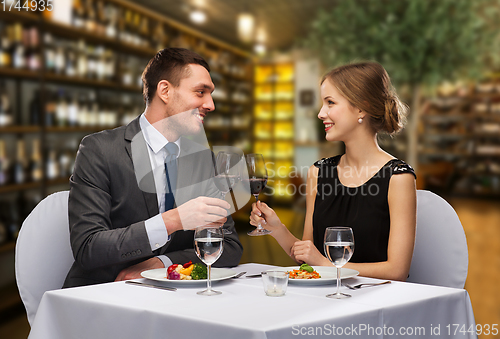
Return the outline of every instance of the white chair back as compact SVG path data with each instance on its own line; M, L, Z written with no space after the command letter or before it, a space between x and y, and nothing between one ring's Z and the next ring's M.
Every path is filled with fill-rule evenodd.
M429 191L417 190L417 222L415 246L408 281L418 283L458 288L463 288L466 280L468 268L468 252L465 234L461 223L453 207L441 197Z
M61 288L68 272L74 260L70 245L69 235L68 202L69 191L63 191L49 195L38 204L24 221L20 230L16 245L15 256L15 270L18 289L27 312L28 322L32 325L41 299L45 291Z

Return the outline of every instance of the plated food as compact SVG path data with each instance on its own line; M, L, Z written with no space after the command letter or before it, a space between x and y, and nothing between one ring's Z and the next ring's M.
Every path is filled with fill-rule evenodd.
M200 280L207 279L207 267L200 263L193 264L191 260L187 263L183 264L173 264L167 268L166 279L171 280Z
M191 276L191 279L187 280L172 280L167 278L167 273L165 268L160 268L158 269L153 269L141 272L141 276L148 279L158 281L172 285L178 286L182 286L199 285L206 284L207 278L196 280ZM234 277L238 272L232 269L224 268L212 268L211 271L212 278L212 282L220 281L230 279Z
M314 268L307 264L303 264L297 269L291 270L289 273L289 278L292 279L317 279L322 278L320 274L314 270Z
M289 278L289 284L297 285L310 286L317 286L327 284L332 284L336 283L337 273L336 267L330 266L315 266L313 270L317 272L320 276L319 278L309 279L303 279ZM355 270L346 268L341 268L341 278L345 279L357 276L359 272ZM282 271L291 272L300 268L297 266L290 266L288 267L280 267L272 269Z

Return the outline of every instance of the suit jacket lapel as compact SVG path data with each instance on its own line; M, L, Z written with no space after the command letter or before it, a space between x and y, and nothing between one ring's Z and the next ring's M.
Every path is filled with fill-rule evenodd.
M146 142L140 127L139 121L140 115L126 126L125 133L125 147L133 166L138 185L142 192L148 211L150 217L157 215L159 211L158 203L155 185L154 178Z

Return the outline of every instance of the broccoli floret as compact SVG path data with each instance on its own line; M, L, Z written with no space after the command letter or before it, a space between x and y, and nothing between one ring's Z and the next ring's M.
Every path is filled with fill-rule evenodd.
M195 263L192 271L191 274L192 279L195 280L207 279L207 267L204 265L200 263Z

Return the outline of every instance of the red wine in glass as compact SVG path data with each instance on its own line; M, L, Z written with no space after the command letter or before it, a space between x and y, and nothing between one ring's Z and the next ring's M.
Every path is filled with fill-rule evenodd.
M245 181L249 183L249 185L251 194L255 196L257 201L259 195L264 189L266 186L267 182L267 178L250 178L252 179L244 180Z
M245 157L248 173L248 178L243 181L248 181L251 193L255 196L257 202L260 193L265 187L267 183L268 178L266 166L263 156L260 154L247 154ZM272 232L266 229L264 229L260 224L256 229L248 233L248 235L253 236L257 236L269 234Z

